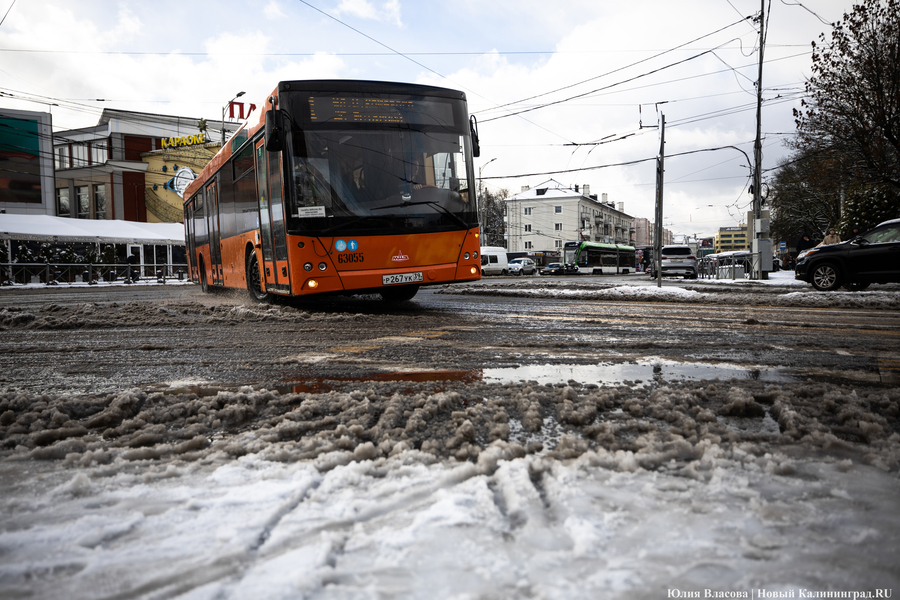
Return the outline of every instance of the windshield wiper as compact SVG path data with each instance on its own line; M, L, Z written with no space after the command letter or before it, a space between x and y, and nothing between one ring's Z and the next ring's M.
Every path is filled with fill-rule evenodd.
M404 202L397 204L371 208L370 210L381 210L400 207L405 208L410 206L423 205L428 205L449 216L464 228L469 229L469 224L445 207L433 201L419 201L415 202L409 201L404 201Z

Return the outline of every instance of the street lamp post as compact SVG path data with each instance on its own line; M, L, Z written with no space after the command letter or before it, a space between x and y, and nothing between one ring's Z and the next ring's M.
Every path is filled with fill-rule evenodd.
M482 173L483 169L491 163L498 159L495 157L490 160L479 168L479 194L483 188L482 179Z
M246 93L243 91L241 91L223 107L222 112L222 132L221 130L222 138L222 145L224 148L225 136L225 112L228 107L238 98L244 95Z

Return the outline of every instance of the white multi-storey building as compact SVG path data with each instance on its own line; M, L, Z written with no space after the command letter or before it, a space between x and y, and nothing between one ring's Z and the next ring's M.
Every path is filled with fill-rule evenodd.
M570 187L551 179L535 187L523 189L521 193L506 199L506 228L507 250L511 252L552 252L561 251L566 241L588 241L626 245L633 245L633 234L632 217L625 213L623 203L616 205L606 201L606 194L602 194L602 199L590 194L589 185Z

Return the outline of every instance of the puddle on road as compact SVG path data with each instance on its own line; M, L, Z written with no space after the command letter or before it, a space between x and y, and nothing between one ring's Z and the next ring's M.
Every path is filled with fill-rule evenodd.
M435 391L444 391L439 382L458 384L480 381L487 383L515 383L523 381L535 381L541 385L564 384L571 380L584 384L619 385L623 383L720 379L724 380L735 379L781 382L797 381L796 377L787 372L768 368L745 368L728 364L685 363L675 361L656 360L631 363L603 363L594 365L548 364L470 370L422 371L378 373L355 377L322 377L296 381L286 381L275 389L282 393L323 393L342 388L349 384L376 381L383 382L436 383Z
M789 371L770 368L746 368L729 364L688 363L663 360L650 360L626 363L603 363L591 365L559 364L526 365L469 370L415 371L376 373L353 377L321 377L287 380L271 388L281 393L314 393L318 394L347 389L348 385L378 382L421 384L431 383L433 392L444 391L452 385L478 382L503 384L535 381L541 385L565 384L573 380L582 384L612 385L721 379L754 380L772 382L791 382L799 379ZM192 393L202 396L214 395L231 387L208 382L182 380L167 383L160 391L167 393ZM408 390L397 390L403 393L414 393L419 386L412 384Z
M765 368L745 368L729 364L689 363L661 360L630 363L603 363L595 365L549 364L487 369L483 369L483 381L488 382L497 382L501 383L525 381L536 381L540 384L550 384L563 383L572 380L585 384L594 383L598 384L615 385L629 381L634 382L694 380L708 380L717 378L721 380L737 379L782 382L796 381L795 377L789 373L775 369Z

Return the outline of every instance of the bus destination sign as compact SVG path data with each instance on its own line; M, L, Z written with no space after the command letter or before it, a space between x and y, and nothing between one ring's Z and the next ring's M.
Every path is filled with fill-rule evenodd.
M399 124L407 122L403 115L414 110L414 102L410 100L404 100L380 97L353 97L343 96L321 97L312 96L309 98L311 115L311 121L318 122L375 123Z
M310 118L311 123L343 123L402 124L412 125L417 124L452 123L452 109L449 103L416 99L418 100L372 96L330 96L309 96Z

